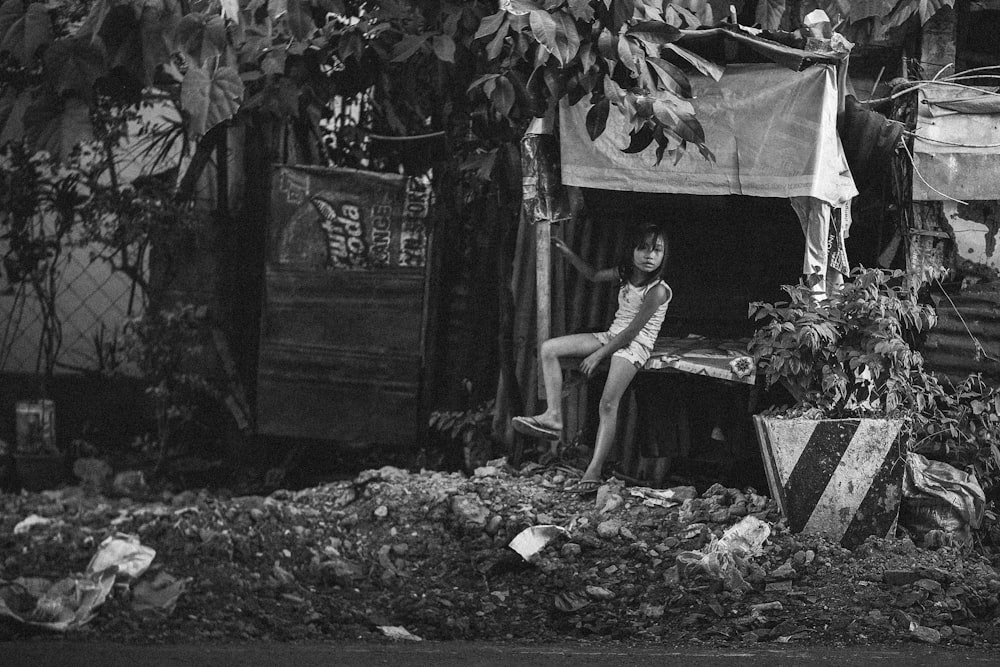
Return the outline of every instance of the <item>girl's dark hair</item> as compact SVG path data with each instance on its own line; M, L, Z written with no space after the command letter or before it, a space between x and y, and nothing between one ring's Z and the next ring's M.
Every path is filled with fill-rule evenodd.
M654 223L646 223L634 227L629 235L623 248L621 260L618 266L618 271L621 287L627 282L634 266L633 257L634 250L639 248L651 238L654 243L656 237L662 238L664 243L664 255L659 267L649 275L643 285L654 283L662 277L669 254L669 239L664 229Z

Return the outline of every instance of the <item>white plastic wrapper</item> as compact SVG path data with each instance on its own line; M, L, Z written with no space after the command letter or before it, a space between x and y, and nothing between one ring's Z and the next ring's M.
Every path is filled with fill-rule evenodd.
M508 546L523 557L526 561L543 549L547 544L560 535L568 535L568 531L560 526L549 524L544 524L526 528L513 538Z
M138 577L147 570L156 554L154 549L141 545L138 536L121 533L117 533L104 539L99 547L98 551L91 560L87 568L87 573L94 573L104 571L109 567L117 566L117 573L133 579Z

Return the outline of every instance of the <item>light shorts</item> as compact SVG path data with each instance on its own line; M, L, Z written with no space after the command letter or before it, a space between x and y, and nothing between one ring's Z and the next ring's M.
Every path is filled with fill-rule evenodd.
M652 349L633 339L629 345L614 352L613 356L621 357L634 365L637 369L641 369L649 359ZM607 345L613 337L609 332L594 332L593 334L602 345Z

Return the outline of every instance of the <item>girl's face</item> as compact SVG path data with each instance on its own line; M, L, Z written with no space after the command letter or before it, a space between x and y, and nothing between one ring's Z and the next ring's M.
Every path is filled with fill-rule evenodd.
M650 273L659 268L664 259L665 247L664 237L658 235L650 235L637 247L633 251L633 261L635 268L645 273Z

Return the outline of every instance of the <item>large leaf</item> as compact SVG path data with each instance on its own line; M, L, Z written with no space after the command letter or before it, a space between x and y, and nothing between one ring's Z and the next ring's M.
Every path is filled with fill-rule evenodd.
M580 37L573 18L567 14L561 11L551 14L545 11L536 11L529 14L529 22L533 35L545 51L555 56L561 65L565 65L574 58L580 47Z
M638 130L631 133L630 138L630 144L622 151L626 153L638 153L644 150L651 144L654 138L654 128L648 124L643 124Z
M504 117L508 116L515 100L515 93L513 85L505 76L499 76L494 80L496 85L490 95L490 99L494 107L499 114Z
M209 17L203 14L192 13L183 17L178 24L175 36L177 47L197 65L202 66L210 59L222 54L226 47L226 31L223 16L213 16Z
M288 27L292 35L296 40L303 41L307 40L316 27L313 21L308 0L287 0L287 11L286 15Z
M53 95L43 95L37 99L28 107L24 117L24 127L26 138L34 150L44 150L60 160L66 159L74 147L81 142L90 140L94 134L90 119L90 108L82 99L75 97L61 99Z
M610 111L610 100L605 97L601 99L589 108L586 118L586 128L592 141L597 139L605 130Z
M656 73L660 81L660 86L664 89L686 98L690 98L692 94L692 90L688 77L681 69L669 62L660 58L647 56L646 61Z
M52 40L52 27L48 9L42 3L32 3L25 10L21 0L7 0L0 8L0 51L7 51L22 64L30 63L38 49Z
M778 30L781 25L781 21L786 9L786 0L758 0L755 18L760 27L765 30Z
M446 35L434 35L432 39L432 48L437 58L445 62L455 62L455 43L452 38Z
M418 35L410 34L406 35L398 42L394 46L391 55L391 62L403 62L407 60L422 47L432 33L423 33Z
M681 35L680 30L673 26L666 23L654 21L644 21L633 25L628 28L626 34L632 36L650 44L657 45L664 45L675 42L680 39Z
M702 73L712 78L716 81L720 80L724 71L724 67L710 61L697 54L694 53L675 44L667 44L665 48L669 49L685 60L692 64Z
M234 116L239 107L242 98L244 87L236 69L231 67L220 67L213 72L203 68L191 67L185 75L181 88L181 105L189 120L188 133L192 138L200 137L216 125Z
M635 11L634 0L610 0L610 23L607 27L616 34L620 31L621 27L631 20Z
M506 12L502 9L493 14L485 17L481 21L473 39L479 39L494 34L501 26L506 16Z
M567 8L570 13L575 19L590 23L594 17L594 10L590 0L569 0Z
M581 42L580 36L576 26L575 19L569 14L563 11L557 11L553 16L557 27L556 36L557 40L556 45L556 55L562 65L566 65L576 56L579 51Z
M509 31L509 19L505 16L498 30L488 44L486 49L487 57L492 60L496 59L501 53L505 40L506 36Z
M75 38L64 38L54 42L45 52L46 77L53 90L60 95L73 91L82 98L87 99L93 94L94 83L108 72L104 53L98 46L87 40Z
M537 42L549 53L555 55L558 59L557 48L557 24L552 14L546 11L542 10L540 11L534 11L529 14L529 23L532 34Z

